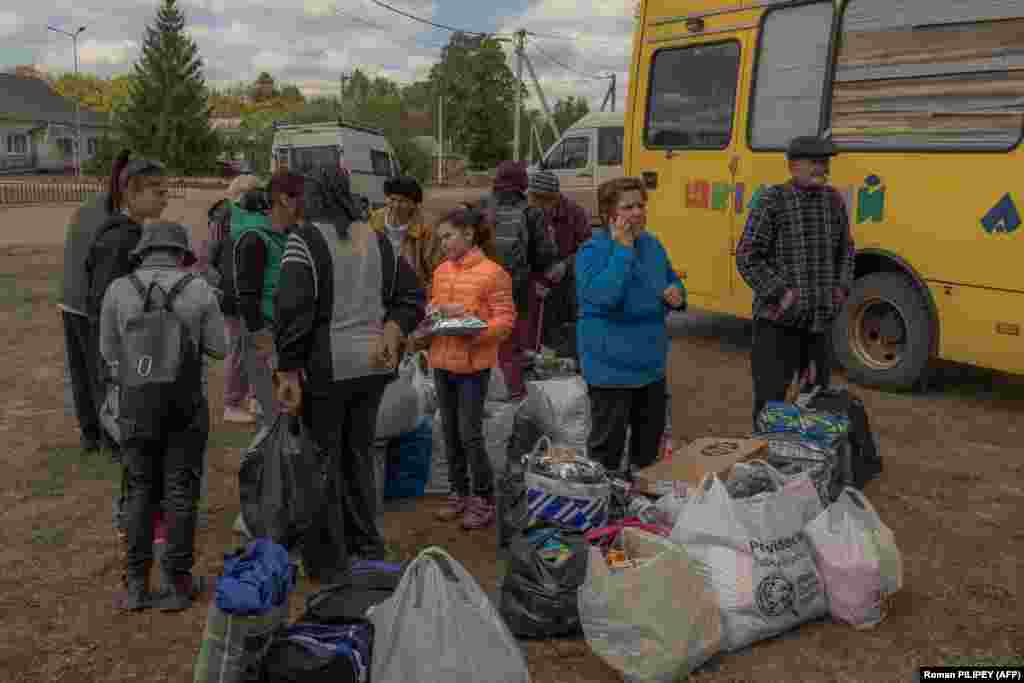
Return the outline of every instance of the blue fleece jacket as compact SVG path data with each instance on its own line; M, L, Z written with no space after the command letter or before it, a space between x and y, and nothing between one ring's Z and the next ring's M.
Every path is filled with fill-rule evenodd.
M590 240L582 246L576 257L576 280L579 317L577 325L578 345L584 380L592 386L620 386L639 387L664 379L668 346L666 315L669 309L663 298L664 290L673 284L684 293L682 311L686 306L685 288L673 269L665 249L657 238L645 231L638 236L632 249L624 247L614 241L607 229L597 229Z

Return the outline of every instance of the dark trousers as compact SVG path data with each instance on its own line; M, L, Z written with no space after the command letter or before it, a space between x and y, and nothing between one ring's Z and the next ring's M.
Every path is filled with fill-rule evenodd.
M829 336L823 333L819 334L796 328L783 326L764 320L758 319L754 321L751 360L754 399L753 414L754 428L756 432L757 417L768 401L783 401L796 372L803 373L813 361L816 367L816 386L828 387L833 364Z
M627 426L631 431L629 446L629 462L632 467L642 468L655 463L665 427L667 396L665 379L637 388L606 387L588 386L592 415L592 428L588 443L591 458L603 464L610 473L621 469L626 440Z
M470 374L460 374L438 369L435 372L435 383L441 415L453 493L464 496L472 495L491 499L494 492L494 472L487 452L483 429L484 404L487 394L491 371L487 370Z
M103 399L103 377L101 373L102 361L98 346L98 329L84 316L63 312L63 318L67 360L76 412L83 438L99 442L104 433L99 420L99 412Z
M129 438L121 445L126 478L125 522L127 538L127 569L130 576L142 576L148 571L153 559L154 516L164 500L164 512L167 523L167 543L163 561L165 568L170 575L190 574L193 569L197 505L199 497L205 445L209 430L209 410L204 399L192 420L185 423L183 428L168 431L160 437L151 439Z
M322 581L330 581L348 568L351 554L375 554L383 551L384 541L377 524L377 484L371 450L380 403L389 377L376 375L331 383L315 392L305 391L303 399L303 420L327 459L326 495L323 513L299 544L305 568L311 576Z

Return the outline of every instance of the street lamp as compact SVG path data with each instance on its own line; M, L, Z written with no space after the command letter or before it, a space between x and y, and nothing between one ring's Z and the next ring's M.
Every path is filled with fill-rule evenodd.
M76 96L75 101L75 147L74 151L75 167L75 172L76 176L81 176L81 148L80 125L80 98ZM80 34L86 30L86 26L81 26L73 32L70 32L50 26L47 26L48 30L62 34L69 37L73 40L74 60L74 71L77 83L79 70L78 65L77 38Z

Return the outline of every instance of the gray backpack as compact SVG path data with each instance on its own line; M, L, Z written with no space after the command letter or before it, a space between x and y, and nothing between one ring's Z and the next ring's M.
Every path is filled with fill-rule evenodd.
M143 303L142 311L127 320L121 344L118 372L118 381L120 389L119 416L122 440L133 438L151 439L160 437L168 431L185 429L192 421L201 400L201 357L199 347L182 319L173 310L173 302L196 276L192 274L185 275L166 292L155 282L146 287L133 272L128 278L137 291ZM160 306L154 303L156 288L163 294Z
M528 212L534 211L525 200L514 203L490 203L489 216L495 228L495 245L499 263L512 277L514 297L517 303L524 301L528 290L528 284L531 268L530 259L531 237L528 224Z

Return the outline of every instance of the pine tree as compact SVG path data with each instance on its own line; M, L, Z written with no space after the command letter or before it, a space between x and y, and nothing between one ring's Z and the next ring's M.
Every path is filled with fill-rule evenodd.
M147 26L141 57L134 66L135 77L127 104L119 119L122 137L136 154L157 158L176 172L191 174L212 171L215 167L219 148L218 137L211 127L208 92L203 75L203 62L194 41L184 33L185 16L175 0L162 0L154 26Z

